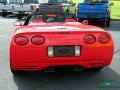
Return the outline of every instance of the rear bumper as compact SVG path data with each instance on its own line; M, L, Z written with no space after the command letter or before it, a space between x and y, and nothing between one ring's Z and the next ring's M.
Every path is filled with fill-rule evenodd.
M111 63L113 55L114 47L112 46L106 46L100 47L102 46L96 47L97 46L93 47L83 47L81 51L81 55L76 57L53 57L51 58L47 56L47 52L46 47L40 48L27 48L21 49L17 47L17 49L15 46L11 46L10 53L10 61L11 67L13 70L17 70L34 71L39 71L49 67L58 66L77 65L78 67L78 65L84 68L102 67L108 66Z
M105 20L107 18L111 16L108 14L104 14L92 13L77 13L77 18L86 19L101 19Z
M13 11L13 14L30 14L32 12L30 11Z

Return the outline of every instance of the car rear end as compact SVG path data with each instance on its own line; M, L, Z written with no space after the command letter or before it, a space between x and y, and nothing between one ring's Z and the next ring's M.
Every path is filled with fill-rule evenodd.
M72 0L48 0L48 3L57 4L61 5L63 9L64 12L66 13L75 14L75 5L72 4Z
M41 3L39 6L39 12L42 13L63 13L63 9L62 5L49 3Z
M12 7L8 2L7 0L0 0L0 12L3 14L1 15L5 17L7 14L11 14L12 12Z
M84 20L85 19L92 20L96 19L94 20L101 20L105 21L106 19L110 18L110 9L108 1L106 0L106 2L100 2L102 3L95 2L97 3L93 2L95 3L90 2L92 3L88 2L90 3L85 2L80 4L81 3L78 4L77 11L77 15L78 19L83 19ZM88 0L84 0L86 1Z
M37 0L26 0L22 1L22 0L20 2L20 0L16 2L14 2L13 6L14 10L13 8L13 13L19 18L17 19L21 19L23 15L27 15L31 13L34 9L35 7L39 6L39 1Z
M61 66L79 66L83 68L95 68L108 66L111 62L113 55L114 47L112 39L110 34L104 31L63 31L49 32L49 29L48 32L33 32L35 31L22 33L15 34L12 38L12 39L10 47L10 57L11 69L15 71L15 70L32 71L37 71L45 69L50 67ZM64 29L66 28L61 28Z

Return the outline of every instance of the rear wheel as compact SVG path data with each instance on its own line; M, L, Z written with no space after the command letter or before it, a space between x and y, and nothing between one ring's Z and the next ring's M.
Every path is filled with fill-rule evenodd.
M84 19L78 18L78 22L82 22L83 20Z
M108 18L106 22L106 26L108 26L109 28L110 24L110 18Z
M92 71L99 71L104 68L102 67L98 67L96 68L91 68Z
M5 17L7 16L7 12L6 11L2 11L2 16Z
M23 17L23 15L22 14L18 14L16 15L18 19L22 19Z
M109 27L110 25L110 17L109 17L105 20L104 21L104 26L105 26Z

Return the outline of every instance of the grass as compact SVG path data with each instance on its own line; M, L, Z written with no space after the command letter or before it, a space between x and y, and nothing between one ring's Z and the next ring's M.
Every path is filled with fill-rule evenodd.
M111 2L115 3L114 4L111 8L111 18L113 19L120 20L120 0L117 1L117 0L116 1L112 0Z
M109 1L114 3L114 4L111 8L111 19L113 19L120 20L120 0L111 0ZM83 2L83 0L73 0L74 3Z

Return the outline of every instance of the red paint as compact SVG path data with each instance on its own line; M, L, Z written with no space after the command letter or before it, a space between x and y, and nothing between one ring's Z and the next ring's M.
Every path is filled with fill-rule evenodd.
M114 46L112 38L110 34L102 29L97 27L88 25L84 25L80 23L74 22L57 23L55 24L51 23L47 24L46 23L36 22L37 23L33 23L27 26L22 26L18 28L16 28L15 32L12 37L11 39L10 50L10 64L12 69L15 70L29 70L27 71L36 70L42 70L50 66L55 66L60 65L58 66L67 65L79 65L85 68L100 67L104 67L110 65L110 64L112 60L114 50ZM48 57L47 52L48 45L49 46L56 46L60 45L76 45L81 47L81 55L76 57ZM30 40L29 41L26 45L22 46L16 44L15 39L19 36L24 36L28 38ZM45 38L44 43L40 44L41 45L36 45L32 43L32 38L36 36L38 36L37 35ZM84 37L89 34L92 35L96 38L95 39L94 43L90 44L91 43L87 44L88 43L84 42ZM100 39L100 35L106 35L109 37L109 41L105 43L100 43ZM38 37L34 39L36 43L38 41L39 41ZM53 25L55 27L52 29ZM104 36L101 37L102 38L104 39ZM41 41L44 39L40 39ZM91 36L90 38L87 39L91 39Z

